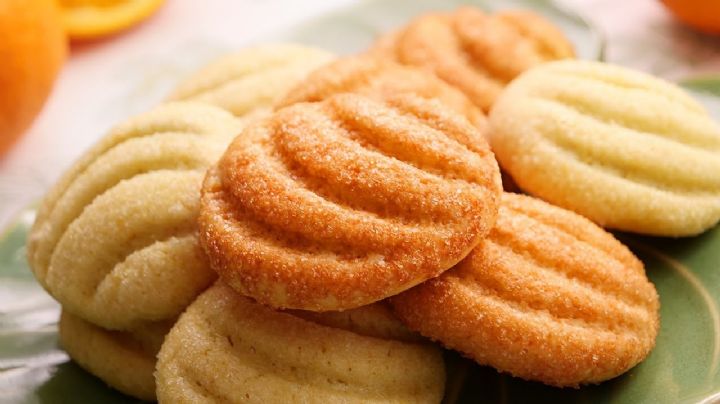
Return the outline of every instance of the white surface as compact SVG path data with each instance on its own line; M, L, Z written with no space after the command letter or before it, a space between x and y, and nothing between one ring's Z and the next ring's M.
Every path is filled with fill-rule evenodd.
M42 113L28 133L0 163L0 227L24 206L37 200L69 164L85 149L105 133L109 127L131 115L148 109L159 102L178 79L218 54L264 39L272 33L309 18L352 3L358 0L262 0L169 0L162 10L148 22L128 32L105 41L74 47L51 96ZM720 72L720 48L718 40L709 40L681 28L673 22L655 0L561 0L564 6L583 15L606 33L609 40L608 59L675 79L687 75L690 70L697 71Z

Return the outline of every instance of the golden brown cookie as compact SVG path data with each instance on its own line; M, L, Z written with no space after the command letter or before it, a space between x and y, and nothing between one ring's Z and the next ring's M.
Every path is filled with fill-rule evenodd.
M199 297L181 317L166 339L159 355L156 375L159 403L204 403L215 402L238 403L323 403L332 402L357 403L439 403L443 395L445 379L444 365L440 349L428 343L399 339L395 331L385 334L384 329L397 330L403 328L385 307L374 307L356 316L351 311L342 315L353 320L338 323L337 316L327 321L333 325L301 318L296 315L275 311L238 294L231 287L219 282ZM350 325L349 331L341 325ZM311 314L322 317L326 314ZM387 327L376 327L380 323Z
M441 80L431 73L420 69L365 55L342 58L322 66L311 73L290 91L276 106L281 107L288 106L298 102L318 102L338 93L356 93L368 96L381 98L409 93L426 99L437 99L447 106L464 116L484 133L486 126L486 119L483 113L460 91Z
M462 7L451 13L436 13L420 16L398 31L380 39L371 53L393 59L403 64L422 67L433 72L439 77L462 91L481 109L488 111L505 85L525 70L548 61L574 57L573 47L560 30L542 17L529 11L519 10L504 11L489 15L475 7Z
M221 109L197 103L175 103L161 106L118 126L83 156L60 180L44 199L28 239L28 261L39 282L70 312L103 327L113 329L131 329L138 323L175 318L215 277L197 241L197 218L201 183L207 168L220 156L230 139L241 130L237 120Z
M173 100L196 101L220 107L240 117L261 109L268 109L292 87L314 69L334 59L331 53L317 48L288 44L277 44L248 48L236 53L224 56L206 66L179 84L169 98Z
M327 311L359 307L398 293L445 271L463 258L493 226L501 191L500 175L495 160L480 132L465 119L437 102L407 95L381 102L353 94L339 94L319 103L303 103L279 110L269 118L249 125L208 173L204 183L200 218L201 240L216 272L238 291L272 307Z
M637 71L597 62L565 61L546 64L524 74L511 84L495 105L491 115L490 140L499 162L523 190L555 204L577 212L603 226L627 231L664 236L684 236L695 235L717 224L720 218L720 127L697 102L677 86Z
M607 380L623 373L644 359L654 346L659 326L657 293L646 277L642 263L623 245L611 235L581 216L527 196L504 194L497 223L490 235L462 262L442 275L391 299L396 313L410 328L464 354L480 363L524 379L537 381L556 386L575 386Z
M156 400L154 374L156 358L165 336L171 328L173 321L145 324L133 331L112 331L104 329L83 320L63 310L60 318L59 327L60 344L74 361L87 371L96 376L112 387L126 394L143 400L152 401Z

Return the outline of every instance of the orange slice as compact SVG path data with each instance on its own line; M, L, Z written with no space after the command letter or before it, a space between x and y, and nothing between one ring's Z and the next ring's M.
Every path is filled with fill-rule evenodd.
M58 0L63 10L63 19L67 34L72 39L76 40L93 39L109 35L126 29L144 20L154 13L164 2L164 0Z

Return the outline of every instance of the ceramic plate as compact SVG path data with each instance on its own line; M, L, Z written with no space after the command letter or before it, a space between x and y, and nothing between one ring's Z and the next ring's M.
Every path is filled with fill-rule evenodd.
M579 402L644 403L708 403L720 400L720 310L720 228L716 228L698 237L678 240L619 235L645 262L649 277L655 284L661 297L661 328L656 347L647 360L624 375L600 385L573 389L557 389L508 377L447 352L448 376L445 403L493 402L508 403L542 402L553 403ZM60 308L35 282L25 262L25 240L35 212L28 208L0 238L0 403L130 403L136 401L112 390L71 362L57 346L56 323ZM378 34L401 24L414 15L429 10L455 8L461 1L420 0L397 0L390 2L375 0L330 14L269 38L273 40L287 40L322 46L340 53L349 53L364 49ZM603 39L580 18L550 5L546 1L514 0L503 3L508 7L522 7L536 10L560 26L573 41L581 57L588 59L602 59ZM684 82L716 115L720 115L720 79L713 77L699 77ZM489 1L474 1L481 7L492 9Z

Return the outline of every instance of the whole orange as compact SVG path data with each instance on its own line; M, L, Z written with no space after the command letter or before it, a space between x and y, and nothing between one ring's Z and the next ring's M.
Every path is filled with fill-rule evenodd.
M662 0L666 7L680 20L686 24L706 33L716 34L720 34L720 0Z
M54 0L0 0L0 156L5 153L12 144L30 125L41 109L50 91L67 53L67 41L63 28L59 10Z

